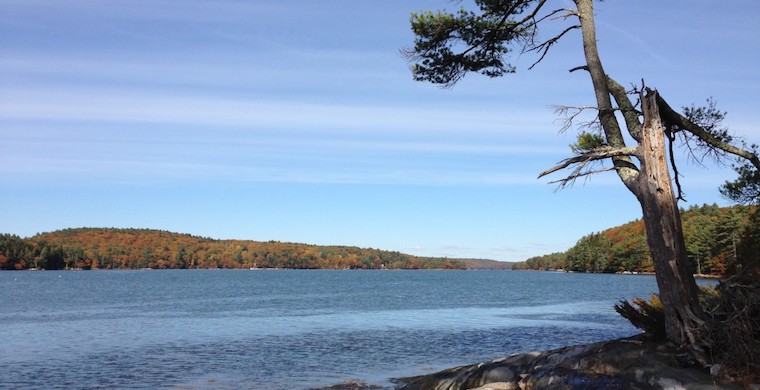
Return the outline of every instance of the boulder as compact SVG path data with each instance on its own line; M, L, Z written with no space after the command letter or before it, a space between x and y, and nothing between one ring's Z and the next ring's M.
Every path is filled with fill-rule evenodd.
M708 368L701 369L684 353L672 345L647 341L642 335L629 338L562 348L550 351L522 353L484 363L453 368L427 375L398 379L398 389L409 390L430 390L545 389L660 389L675 390L742 389L737 386L720 382L716 377L710 375Z

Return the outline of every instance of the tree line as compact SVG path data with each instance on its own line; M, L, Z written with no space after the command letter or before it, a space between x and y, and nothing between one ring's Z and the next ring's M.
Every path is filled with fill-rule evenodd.
M756 215L754 207L739 205L728 207L707 204L700 206L693 206L681 211L682 215L684 235L689 265L693 273L722 276L735 274L742 265L759 256L755 247L760 229L760 215ZM647 243L647 239L643 221L639 220L584 236L572 247L564 252L555 253L529 258L525 262L514 264L513 269L549 270L556 269L577 272L619 273L624 272L653 273L655 269Z
M326 269L465 269L465 263L453 259L414 256L393 251L345 246L323 246L272 241L264 242L245 240L220 240L157 230L142 229L88 228L75 228L39 234L29 238L23 238L9 234L0 234L0 269L12 270L33 269L170 269L253 268Z

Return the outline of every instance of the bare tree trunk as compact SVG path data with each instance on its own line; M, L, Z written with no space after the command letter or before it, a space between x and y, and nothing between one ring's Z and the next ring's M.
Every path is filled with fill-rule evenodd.
M620 125L616 117L608 85L609 78L604 70L598 53L593 6L593 0L574 0L577 6L577 14L580 22L586 67L591 77L596 98L599 118L600 123L604 131L606 141L612 148L622 148L626 146ZM635 193L636 180L637 172L629 156L612 157L613 164L620 179L629 190Z
M644 113L644 125L640 130L635 117L626 117L629 134L640 142L635 154L641 164L637 170L628 157L613 157L612 161L620 179L637 198L641 206L650 250L655 267L660 296L665 313L666 333L669 340L677 344L699 349L696 329L701 322L703 314L698 302L698 289L688 264L679 211L673 190L664 146L664 129L657 104L657 92L642 96L642 105ZM610 80L604 71L598 54L593 11L593 0L575 0L581 27L587 69L591 75L596 97L600 123L604 131L607 143L614 148L626 147L616 115L609 94L614 94L621 107L627 107L630 114L632 107L622 88Z
M696 329L702 321L703 312L698 302L698 288L688 263L680 216L672 185L664 144L664 130L657 104L657 91L651 91L642 96L642 105L644 116L641 145L638 153L641 163L637 196L641 205L648 243L656 271L656 277L665 314L666 333L669 340L680 345L690 345L699 349Z

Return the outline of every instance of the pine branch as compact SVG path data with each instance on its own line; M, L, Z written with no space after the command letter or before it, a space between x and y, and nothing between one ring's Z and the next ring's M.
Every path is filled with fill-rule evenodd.
M566 34L571 31L576 29L580 29L581 25L572 25L557 35L549 39L538 45L528 48L523 52L532 51L539 52L540 56L528 69L532 69L539 63L544 59L551 47L555 44Z
M760 170L760 157L756 154L748 150L737 147L716 137L706 129L694 123L689 119L673 110L665 100L658 94L657 97L657 102L661 116L668 127L675 126L694 135L711 147L736 156L741 157L749 161L756 169Z

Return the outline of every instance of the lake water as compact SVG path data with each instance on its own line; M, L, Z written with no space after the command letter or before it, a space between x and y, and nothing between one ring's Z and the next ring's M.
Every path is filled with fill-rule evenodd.
M654 276L505 271L388 271L156 270L152 271L80 271L0 272L0 388L73 389L77 388L252 389L300 389L337 384L349 379L362 380L371 384L390 385L389 378L423 374L448 367L469 364L519 352L546 349L631 335L638 332L611 308L619 299L643 296L657 289Z

